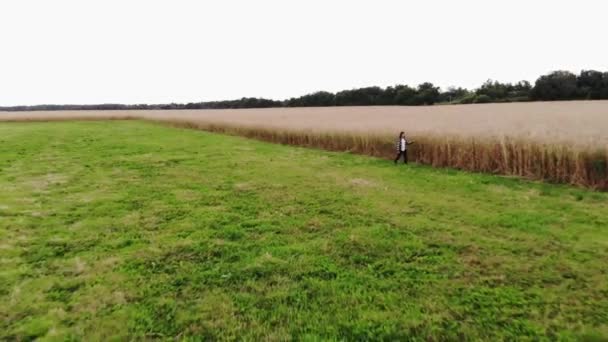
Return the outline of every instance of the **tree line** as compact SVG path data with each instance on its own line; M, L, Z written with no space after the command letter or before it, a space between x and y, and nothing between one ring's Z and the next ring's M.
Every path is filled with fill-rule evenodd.
M165 104L137 104L133 105L117 104L82 105L47 105L0 107L0 111L67 110L147 110L170 109L225 109L287 107L342 106L397 105L407 105L412 106L442 104L458 104L537 101L574 100L589 100L608 99L608 73L592 70L582 70L579 75L566 71L557 71L538 77L533 87L529 81L521 81L514 84L488 80L477 89L471 90L459 87L453 87L443 90L428 82L423 83L415 87L404 85L391 86L384 88L375 86L346 90L335 93L321 91L281 101L261 98L243 98L234 100L202 102L182 104L175 103Z

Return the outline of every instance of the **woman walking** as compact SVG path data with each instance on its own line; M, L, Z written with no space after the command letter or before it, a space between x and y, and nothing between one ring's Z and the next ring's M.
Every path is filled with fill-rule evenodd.
M397 152L397 156L394 161L396 165L399 159L403 154L404 164L408 164L407 146L412 144L415 142L413 141L408 141L405 136L405 132L400 132L399 138L398 138L396 146Z

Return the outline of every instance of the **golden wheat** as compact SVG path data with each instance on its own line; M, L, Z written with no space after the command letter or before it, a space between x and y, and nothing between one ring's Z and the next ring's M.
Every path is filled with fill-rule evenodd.
M584 186L608 191L608 101L573 101L569 102L498 104L455 106L410 107L347 107L229 110L141 111L89 111L0 113L0 121L94 120L117 119L142 119L167 123L179 126L237 135L272 142L364 154L385 158L394 158L394 139L398 131L405 130L416 143L411 150L411 158L417 162L438 167L451 167L471 171L520 176L529 178Z
M568 145L543 143L531 140L506 138L498 139L488 137L480 138L449 136L424 135L412 137L417 143L409 150L413 161L438 167L448 167L471 171L518 176L533 179L583 186L600 190L608 190L608 149L584 149ZM245 126L196 122L185 120L163 121L179 127L197 129L240 136L277 143L325 149L335 151L345 151L390 159L395 157L395 137L391 135L338 132L320 132Z

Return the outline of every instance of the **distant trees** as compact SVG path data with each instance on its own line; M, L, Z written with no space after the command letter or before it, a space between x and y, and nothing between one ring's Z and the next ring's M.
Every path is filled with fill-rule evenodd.
M493 101L512 101L517 99L522 100L528 100L531 87L530 83L527 81L521 81L515 84L506 83L502 83L495 81L488 80L479 88L474 92L479 96L484 95Z
M603 99L608 99L608 72L604 72L603 75L602 86L600 92L600 98Z
M298 98L292 98L285 101L285 106L292 107L299 107L322 106L335 106L335 95L332 93L324 91L320 91L314 93L305 95Z
M362 88L340 91L335 96L335 104L338 106L358 106L377 105L381 97L384 90L379 87L368 87Z
M414 97L414 105L431 105L435 103L439 100L440 90L439 92L439 87L435 87L432 83L427 82L419 85L415 96Z
M512 86L513 87L509 89L508 99L509 98L516 101L528 101L530 98L530 92L532 88L532 87L529 81L523 80Z
M456 101L460 99L461 100L466 97L471 95L470 91L464 88L458 87L459 88L453 87L448 87L446 91L440 93L438 102L445 103L451 103Z
M322 106L358 106L381 105L430 105L440 101L441 95L439 88L430 83L424 83L415 88L405 85L390 86L385 88L377 87L368 87L345 90L339 92L335 94L329 92L323 91L305 95L298 98L292 98L284 102L284 106L291 107Z
M580 72L582 73L577 77L577 84L578 94L580 98L589 99L608 99L608 72L603 73L598 71L590 70Z
M536 82L531 94L533 99L540 100L549 100L572 99L577 98L577 77L573 73L566 71L556 71L546 75L541 76Z
M453 103L479 103L502 102L529 101L531 85L528 81L521 81L515 84L507 83L501 83L497 81L488 80L472 93L464 89L461 90L459 96L454 97Z
M488 80L478 88L475 92L478 97L484 96L483 97L489 99L484 102L490 102L493 100L504 100L508 95L508 90L511 84L503 84L497 81Z
M322 106L358 106L381 105L406 105L410 106L431 105L438 103L453 104L528 101L540 100L544 101L584 99L594 100L599 99L608 99L608 73L592 70L583 70L578 76L568 71L555 71L537 78L533 87L528 81L521 81L514 84L488 80L475 90L451 87L444 91L429 82L422 83L416 87L405 85L397 85L384 88L375 86L345 90L335 93L320 91L282 101L260 98L245 97L235 100L203 102L193 102L185 104L138 104L134 105L114 104L84 105L51 105L0 107L0 111L63 110L115 110L178 109L216 109L239 108L299 107Z
M415 105L414 97L416 96L416 90L406 85L399 85L395 87L396 89L396 94L395 99L393 104L398 105Z
M569 71L556 71L546 75L541 76L536 82L534 87L531 92L531 98L534 100L546 100L544 101L559 100L588 99L608 99L608 73L591 70L584 70L577 76Z

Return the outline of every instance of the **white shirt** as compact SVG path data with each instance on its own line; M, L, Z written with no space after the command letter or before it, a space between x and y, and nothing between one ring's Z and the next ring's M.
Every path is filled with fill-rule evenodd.
M407 150L407 145L406 140L405 138L401 138L400 143L400 151L403 151Z

